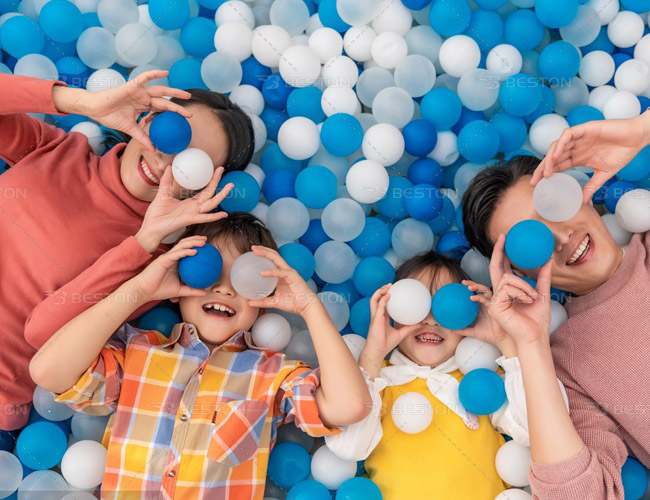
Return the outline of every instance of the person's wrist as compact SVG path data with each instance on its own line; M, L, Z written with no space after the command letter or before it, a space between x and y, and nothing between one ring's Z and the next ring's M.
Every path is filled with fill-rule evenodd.
M310 288L309 291L304 293L304 300L305 305L300 312L300 314L306 321L310 315L321 312L326 311L322 303L316 294Z
M495 344L496 346L505 357L508 358L516 357L518 352L516 343L512 337L508 336Z
M641 126L643 131L643 146L646 146L650 145L650 108L648 108L637 117L634 119L637 119Z
M524 339L515 340L515 347L517 351L517 355L521 357L523 353L538 353L548 351L550 351L550 341L548 336L539 335L539 337Z
M90 116L85 107L85 96L86 90L62 85L54 85L52 89L52 97L55 107L59 112L71 114L78 114L88 116Z
M146 231L141 230L136 233L135 237L142 247L146 251L150 254L153 254L160 244L160 240L154 235Z
M114 292L122 295L134 305L136 309L145 304L155 299L143 285L138 275L125 282Z

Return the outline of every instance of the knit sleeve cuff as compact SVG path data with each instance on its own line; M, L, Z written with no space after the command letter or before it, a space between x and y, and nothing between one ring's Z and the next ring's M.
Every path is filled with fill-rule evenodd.
M531 477L548 484L558 484L567 482L576 478L584 473L588 468L591 461L591 453L588 447L584 446L580 453L568 459L558 463L552 464L541 464L531 461Z

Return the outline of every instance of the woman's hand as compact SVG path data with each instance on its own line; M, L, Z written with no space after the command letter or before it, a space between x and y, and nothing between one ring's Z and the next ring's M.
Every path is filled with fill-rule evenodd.
M143 294L145 301L163 300L177 297L202 296L206 294L205 290L191 288L181 282L178 272L178 263L181 258L194 255L198 252L195 247L203 247L207 240L207 236L192 236L181 240L169 251L159 256L140 273L131 279L133 285L138 292Z
M534 186L544 177L550 177L554 172L558 172L577 166L586 166L594 169L594 174L583 189L583 203L587 203L598 189L632 160L640 150L650 142L650 114L646 113L629 119L596 120L565 129L559 139L553 142L541 163L536 170L530 184Z
M141 228L135 236L146 251L153 253L158 247L164 238L180 229L191 225L216 221L227 217L227 213L222 211L214 213L210 212L221 203L233 188L235 184L229 183L220 191L215 193L223 172L223 167L217 168L209 184L201 191L192 197L182 200L176 199L173 195L173 180L172 169L168 166L163 174L156 196L146 211Z
M263 277L278 277L278 282L273 295L257 300L248 300L249 305L253 307L266 308L273 308L294 314L304 315L309 307L323 307L318 297L311 289L297 271L288 265L278 252L267 247L254 245L251 249L255 255L268 258L277 268L260 272Z

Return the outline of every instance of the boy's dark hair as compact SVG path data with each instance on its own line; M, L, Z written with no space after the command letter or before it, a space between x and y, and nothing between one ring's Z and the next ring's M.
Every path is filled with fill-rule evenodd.
M268 247L277 250L277 246L273 237L269 229L256 217L250 213L242 212L232 212L225 218L214 222L198 224L189 226L179 239L197 235L202 236L207 236L209 242L214 240L224 245L230 245L238 251L244 253L251 251L251 245L259 245Z
M463 222L465 234L469 244L486 257L490 258L494 246L488 235L488 225L496 209L506 190L515 185L523 175L532 175L541 161L537 157L526 155L520 155L512 158L507 162L486 168L478 173L471 182L464 195L462 203L463 209Z
M405 261L397 268L396 273L395 282L402 279L415 277L422 272L428 270L432 270L430 288L438 287L441 271L446 270L454 282L459 282L470 279L460 266L460 262L432 250L425 253L419 254Z
M186 107L192 105L202 105L212 109L221 122L228 140L228 152L224 166L226 172L244 169L249 163L254 153L254 134L253 127L250 117L236 104L223 94L203 89L186 89L192 94L189 99L172 98L171 102ZM106 137L103 143L107 150L122 142L128 142L132 138L127 134L118 131L112 130L105 133Z

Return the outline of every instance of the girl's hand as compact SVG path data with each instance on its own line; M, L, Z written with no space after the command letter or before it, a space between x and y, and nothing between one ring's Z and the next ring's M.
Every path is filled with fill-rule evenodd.
M176 199L173 195L173 179L172 170L169 165L163 174L156 196L148 208L136 237L145 250L152 253L157 249L163 239L167 236L182 228L195 224L213 222L227 217L227 213L222 211L214 213L210 212L218 206L234 187L232 183L227 184L222 190L215 194L216 189L223 173L223 167L217 168L210 182L202 191L190 198L182 200Z
M278 252L267 247L253 245L251 249L255 255L268 258L277 268L260 272L263 277L278 277L278 282L274 294L263 299L247 301L251 307L272 308L295 314L303 315L310 306L322 306L319 299L296 270L289 266Z
M98 92L86 92L80 100L85 115L110 128L124 132L134 138L148 149L153 152L154 148L148 135L144 130L144 123L137 124L137 119L141 113L148 111L158 112L171 111L178 113L187 118L191 117L192 113L185 108L168 100L162 96L190 99L191 94L183 90L158 85L144 86L149 81L167 76L169 72L162 70L153 70L144 72L136 78L124 84Z
M146 301L161 300L178 297L191 296L202 296L206 294L205 290L194 289L182 283L178 273L178 262L181 258L197 254L195 247L204 246L207 240L207 236L192 236L181 240L169 251L157 258L139 274L132 278L133 283L137 290L142 293Z
M583 189L583 203L587 203L600 187L630 162L647 143L650 138L650 126L645 123L650 118L650 114L645 113L629 119L613 119L592 121L565 129L559 139L551 145L545 157L534 173L531 183L533 187L544 177L549 177L555 172L559 172L575 166L585 166L594 168L594 174Z

